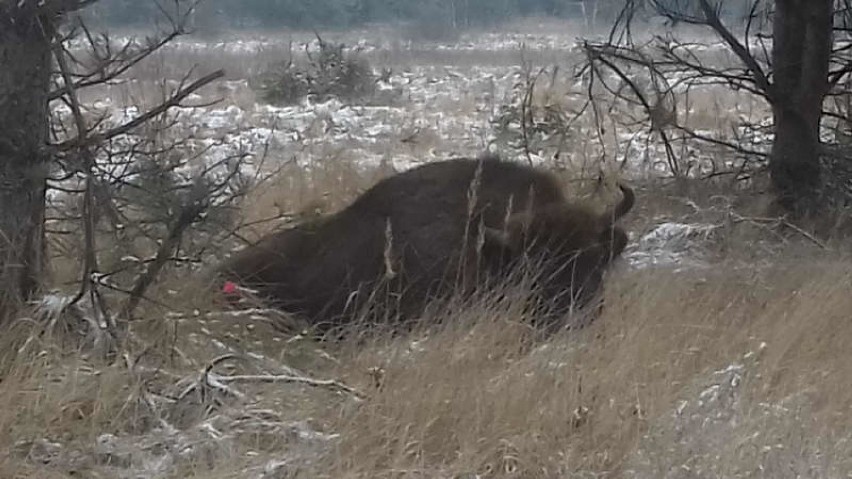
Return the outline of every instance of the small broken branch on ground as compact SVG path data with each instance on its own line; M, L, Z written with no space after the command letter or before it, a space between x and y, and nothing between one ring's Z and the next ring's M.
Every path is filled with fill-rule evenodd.
M790 222L784 217L746 217L732 212L732 221L735 223L749 222L759 224L772 224L789 228L802 236L824 250L829 250L828 246L813 235L800 227Z
M295 374L287 374L237 375L227 376L214 373L213 369L218 365L226 361L239 358L235 354L229 353L220 356L209 362L203 370L196 381L182 389L175 399L180 400L197 391L202 391L206 388L212 387L219 391L238 398L244 397L244 394L227 386L233 383L287 383L302 384L313 387L329 389L333 391L346 393L360 400L366 398L365 394L339 381L330 379L317 379Z
M365 399L366 395L336 380L321 380L302 376L284 375L244 375L222 376L211 373L217 382L225 384L232 383L294 383L303 384L315 387L326 388L350 394L359 399Z

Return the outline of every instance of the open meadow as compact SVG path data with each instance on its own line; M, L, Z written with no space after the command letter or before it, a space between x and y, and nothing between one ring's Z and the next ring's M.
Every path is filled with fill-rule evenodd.
M276 61L311 62L320 44L312 33L266 32L180 38L112 84L81 92L89 117L117 124L154 105L191 70L197 75L223 67L226 77L193 94L157 128L113 140L116 156L131 154L139 137L171 145L188 160L175 171L194 171L233 155L252 185L226 221L233 234L199 248L198 259L167 268L129 324L130 339L117 352L105 355L108 340L67 327L55 308L75 292L83 246L63 234L72 223L61 214L77 207L60 188L51 192L50 250L55 291L0 335L0 477L5 478L582 478L852 478L852 250L834 225L795 226L772 215L763 165L694 137L747 141L749 151L766 153L772 140L762 131L742 131L742 121L765 126L772 113L758 98L717 85L698 90L673 88L678 118L695 136L673 138L680 176L676 179L659 136L631 107L606 101L606 90L589 87L578 25L529 21L497 31L472 31L442 42L426 42L389 27L323 35L324 41L345 43L379 76L369 97L360 101L304 99L270 104L259 80ZM487 150L555 171L574 199L602 208L613 200L615 179L627 181L637 192L637 205L623 221L630 236L629 248L606 277L603 315L588 327L538 341L526 325L522 309L510 294L452 306L409 334L320 342L299 333L282 314L261 308L229 311L216 300L207 271L233 250L300 219L338 211L379 179L419 164L459 156L475 156ZM118 270L156 252L157 240L140 235L127 241L104 232L99 239L104 270ZM721 45L705 42L692 53L723 65L734 60ZM103 170L120 177L122 162L112 162ZM654 83L638 76L632 81L652 91ZM70 111L58 109L58 124L69 120ZM192 240L200 244L213 233L202 231Z

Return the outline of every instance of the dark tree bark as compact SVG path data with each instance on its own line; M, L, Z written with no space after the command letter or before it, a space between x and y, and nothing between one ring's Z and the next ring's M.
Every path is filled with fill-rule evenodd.
M784 208L794 212L804 212L814 209L818 205L821 185L820 170L820 123L823 101L830 88L828 77L833 38L832 30L833 0L777 0L774 18L773 45L773 85L770 97L774 114L775 138L770 157L770 172L779 202Z
M108 83L186 31L186 25L191 21L197 1L175 2L180 11L164 14L171 28L157 38L105 53L100 51L85 25L80 25L99 61L86 70L71 74L58 30L67 15L93 4L98 0L0 0L0 323L19 307L38 294L46 278L45 210L48 173L59 171L86 179L86 194L91 193L93 160L91 153L93 146L127 133L180 104L190 94L224 75L223 71L216 71L176 90L161 104L125 123L108 129L87 126L80 109L77 94L78 89ZM70 106L75 121L76 135L61 142L49 144L50 101L60 99ZM97 265L93 231L94 217L89 214L93 208L84 208L86 254L83 263L83 286L74 301L79 300L91 285L90 278ZM151 269L141 286L132 292L140 298L147 287L155 278L160 269ZM231 185L235 175L228 175L225 183L214 181L209 192L214 194ZM60 154L71 160L63 165L53 160ZM60 85L53 85L54 75L58 73L57 78L62 80Z
M724 0L624 0L624 6L605 43L585 43L592 63L598 62L617 72L621 65L646 68L659 78L667 78L668 74L677 75L680 88L712 84L726 84L736 89L747 91L766 99L772 109L774 141L768 154L753 150L747 145L701 135L682 125L672 124L688 138L728 147L743 154L768 157L772 185L779 206L796 217L821 213L821 208L836 199L837 189L827 180L821 156L831 152L821 140L821 120L829 111L823 105L828 94L849 94L837 90L836 85L852 73L852 56L848 47L834 44L835 18L847 22L849 1L825 0L750 0L746 22L740 36L721 20L726 8L732 6ZM742 70L705 62L689 53L690 43L671 37L657 36L652 42L654 49L663 54L658 59L643 52L649 49L634 42L631 27L636 14L646 5L671 22L710 27L741 63ZM772 11L772 45L768 47L761 36L754 35L765 26L766 12ZM668 141L663 137L671 164L675 164ZM641 99L643 93L634 87L629 90ZM650 117L652 112L648 102L643 100ZM833 118L843 118L844 114L833 113ZM841 26L840 31L849 31Z
M0 320L14 307L32 297L42 282L45 266L45 246L44 223L46 181L50 156L46 150L48 135L48 94L51 76L52 58L51 54L52 20L40 15L25 2L0 2Z

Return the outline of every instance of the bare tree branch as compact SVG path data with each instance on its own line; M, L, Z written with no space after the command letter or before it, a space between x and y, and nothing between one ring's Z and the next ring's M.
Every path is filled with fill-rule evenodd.
M133 43L129 42L116 54L109 53L105 59L99 59L99 63L93 71L78 75L81 79L75 82L66 79L63 86L49 93L47 98L51 101L57 99L68 93L70 88L80 89L107 83L114 80L134 67L142 61L158 51L164 46L184 33L182 29L174 29L164 36L155 40L149 40L148 44L136 50L132 49ZM88 33L87 28L83 26L86 31L89 44L92 51L96 52L97 48L94 40Z
M174 254L185 231L198 219L200 214L207 209L206 197L209 193L205 186L201 177L198 177L188 204L184 207L171 226L167 236L162 242L153 261L148 264L143 274L139 276L129 293L129 297L121 311L121 317L130 318L142 299L146 291L154 282L158 274Z
M653 128L653 116L656 106L649 102L641 90L629 76L603 54L606 47L601 48L588 42L584 42L584 48L589 53L590 65L595 68L594 63L599 62L604 65L616 74L629 88L641 104L645 111L651 118ZM664 129L661 128L656 130L663 141L666 152L668 163L672 173L676 176L680 174L680 170L675 153L668 136ZM651 71L651 76L657 72ZM647 62L646 65L651 65L651 62ZM602 77L599 73L597 77ZM605 82L600 82L605 85Z
M77 138L63 142L54 147L60 151L67 151L71 149L78 148L82 145L89 145L103 142L115 137L129 132L171 109L175 107L179 107L181 102L191 94L206 85L224 76L224 70L218 70L195 81L189 85L180 89L164 102L156 107L144 113L138 117L124 124L101 133L94 134L86 138Z
M765 92L768 97L772 99L772 86L766 74L750 52L747 46L741 43L722 22L716 10L709 4L707 0L699 0L700 6L704 14L707 25L711 27L728 45L732 51L743 63L749 70L754 77L756 83L761 90Z
M101 318L96 318L98 325L104 328L115 337L117 333L117 328L107 309L102 297L98 292L93 281L93 275L98 269L98 262L96 250L95 223L96 223L94 207L96 182L92 172L96 161L91 150L84 141L80 143L78 151L82 163L77 167L85 174L85 186L82 217L84 233L84 255L82 261L82 276L79 290L68 306L76 305L85 295L89 293L93 311ZM68 98L79 137L85 139L88 131L81 109L76 89L72 87L68 91ZM60 43L55 43L54 48L54 56L65 82L70 82L70 71L66 60L65 51Z

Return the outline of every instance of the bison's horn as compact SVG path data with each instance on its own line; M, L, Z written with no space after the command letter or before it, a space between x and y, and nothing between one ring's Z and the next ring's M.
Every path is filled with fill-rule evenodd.
M631 210L635 203L635 195L632 189L619 181L618 186L621 191L623 196L621 201L610 211L608 211L606 215L607 219L611 219L613 223L617 220L625 215Z

